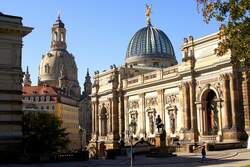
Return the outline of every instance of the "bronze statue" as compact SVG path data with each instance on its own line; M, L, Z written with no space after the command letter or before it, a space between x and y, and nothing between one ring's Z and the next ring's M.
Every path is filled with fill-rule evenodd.
M159 129L164 127L164 124L163 124L161 119L159 114L156 119L156 125L159 133Z
M151 9L152 5L148 6L150 5L146 4L146 16L149 17L151 16Z
M146 4L146 10L147 24L150 25L151 25L151 11L152 5L148 6L150 5Z

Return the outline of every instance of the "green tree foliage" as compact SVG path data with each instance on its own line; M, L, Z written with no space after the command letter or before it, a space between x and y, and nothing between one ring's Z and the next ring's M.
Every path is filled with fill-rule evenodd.
M204 19L207 23L213 18L221 24L220 33L221 42L216 50L217 55L222 56L229 48L232 52L232 63L238 65L242 65L244 66L250 63L250 0L197 0L198 8L202 11Z
M53 114L52 114L45 112L26 112L25 110L23 117L23 127L24 143L24 147L26 154L27 154L31 157L38 156L49 156L65 148L68 142L67 135L68 135L65 130L65 129L61 127L62 123L60 119Z

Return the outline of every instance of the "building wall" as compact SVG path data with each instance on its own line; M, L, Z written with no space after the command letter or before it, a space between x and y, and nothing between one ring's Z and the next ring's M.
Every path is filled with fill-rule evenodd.
M74 106L61 103L57 103L56 106L56 113L55 113L61 120L62 118L62 127L65 128L67 129L65 130L69 133L68 137L70 141L69 146L68 144L68 149L72 150L77 150L81 147L80 143L81 144L79 133L79 117L78 112L79 114L79 110L78 106Z
M136 124L136 128L132 131L134 139L138 141L143 138L154 144L154 138L158 131L155 124L156 117L159 115L162 120L168 138L175 138L190 142L219 142L238 141L243 138L245 133L249 131L249 100L244 100L249 94L249 81L246 74L250 67L242 68L233 66L230 62L231 53L229 50L224 56L219 57L215 54L214 50L219 42L218 33L215 33L196 40L191 37L185 41L182 47L183 54L183 58L182 62L174 66L160 69L147 73L130 77L129 70L134 68L124 66L101 73L97 73L94 78L96 83L92 91L92 120L93 124L92 129L93 132L91 145L100 149L102 143L104 143L106 149L118 148L117 144L121 140L129 141L128 138L131 133L129 129L129 125L133 120ZM108 133L103 133L102 114L105 107L107 119L106 124ZM114 136L118 136L118 138L111 138ZM245 120L243 124L241 118Z
M7 156L10 154L14 155L21 152L22 132L21 121L22 123L22 79L23 75L21 67L22 47L22 38L26 35L31 32L32 28L26 27L23 26L21 21L22 19L21 17L11 16L0 13L0 53L1 57L0 64L0 120L1 124L0 129L0 150L1 156L3 155Z
M90 97L87 97L85 98L81 101L80 102L79 120L79 125L80 123L82 130L83 128L83 133L84 131L82 138L83 136L83 146L86 146L89 142L91 139L92 124L91 113L91 101Z

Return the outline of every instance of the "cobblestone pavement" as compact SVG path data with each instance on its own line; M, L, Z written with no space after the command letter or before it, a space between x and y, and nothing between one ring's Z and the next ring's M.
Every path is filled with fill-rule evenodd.
M178 166L187 167L209 166L214 167L235 167L239 166L240 167L246 165L250 165L250 150L244 149L236 149L232 150L220 151L207 152L207 161L202 163L200 154L188 153L178 153L177 157L159 158L149 158L142 155L138 156L135 156L134 163L134 167L166 167L164 166L170 167L174 167ZM130 166L130 159L127 157L118 157L114 160L92 160L80 162L55 163L34 164L26 165L19 165L15 164L7 165L0 165L0 167L126 167Z

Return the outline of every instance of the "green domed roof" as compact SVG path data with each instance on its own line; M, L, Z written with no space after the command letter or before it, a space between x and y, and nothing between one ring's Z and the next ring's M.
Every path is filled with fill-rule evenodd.
M160 57L167 58L176 59L175 56L173 47L170 40L164 32L150 25L148 25L148 26L141 29L135 33L135 34L130 41L127 50L126 58L137 57L155 57L162 58Z

